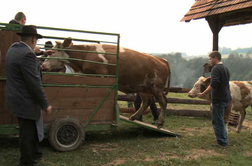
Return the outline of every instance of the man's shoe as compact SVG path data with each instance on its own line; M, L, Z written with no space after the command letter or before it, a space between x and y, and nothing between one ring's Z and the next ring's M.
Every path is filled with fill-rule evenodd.
M217 142L215 143L209 144L212 146L224 148L228 146L228 144L220 144Z

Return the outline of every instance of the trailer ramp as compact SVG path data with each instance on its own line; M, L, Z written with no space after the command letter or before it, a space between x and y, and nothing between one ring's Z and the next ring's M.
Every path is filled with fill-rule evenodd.
M135 125L149 129L155 131L166 134L172 136L180 137L182 136L166 129L161 128L159 129L158 130L157 126L146 123L141 121L135 120L134 121L130 120L128 119L130 118L120 115L119 114L120 120L131 123L131 124L135 124Z

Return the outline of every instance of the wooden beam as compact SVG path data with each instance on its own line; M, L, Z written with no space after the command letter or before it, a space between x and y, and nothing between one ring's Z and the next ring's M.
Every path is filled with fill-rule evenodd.
M209 105L210 103L209 101L203 100L198 100L188 99L172 98L167 98L167 102L170 103L186 104L202 105ZM120 101L133 101L135 100L135 96L125 95L118 95L118 98L116 98ZM157 102L156 100L155 102Z
M182 110L174 109L166 109L166 112L167 114L171 114L177 116L185 116L200 117L211 118L211 112L208 110L194 110L180 109ZM123 113L134 114L136 112L134 108L120 108L120 112ZM150 111L152 110L148 109L142 114L145 115L147 114L152 112Z
M236 11L225 13L220 15L220 20L225 20L225 22L224 26L228 26L235 25L251 23L252 21L252 8L249 8L247 9Z
M218 35L220 31L224 24L224 22L220 21L219 16L210 16L212 17L207 17L206 19L208 22L210 28L213 34L213 47L212 51L218 51Z

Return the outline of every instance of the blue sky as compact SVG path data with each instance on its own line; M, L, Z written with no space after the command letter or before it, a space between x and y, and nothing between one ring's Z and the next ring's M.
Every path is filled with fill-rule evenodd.
M67 1L51 0L38 1L30 0L21 1L17 0L11 0L1 4L0 17L0 21L5 23L10 21L18 11L23 11L27 17L27 24L42 26L56 27L115 33L120 33L121 37L121 46L133 49L141 52L154 53L185 52L189 55L205 55L212 50L212 33L205 19L193 20L189 23L179 22L196 0L155 0L157 1L149 0L84 0L80 1L76 0ZM219 47L229 47L233 49L252 46L251 40L252 36L251 30L252 24L246 24L237 26L223 27L219 35Z

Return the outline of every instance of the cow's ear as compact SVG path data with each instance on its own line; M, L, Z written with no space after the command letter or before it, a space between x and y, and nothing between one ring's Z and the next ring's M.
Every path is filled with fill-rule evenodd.
M58 41L55 41L56 44L55 47L58 48L62 45L62 42Z
M72 45L72 39L70 38L66 38L68 39L65 39L62 45L63 48L66 48Z
M204 80L204 84L207 86L210 85L211 81L211 77L209 77Z

